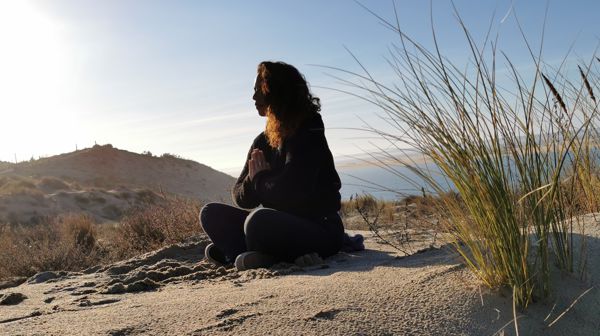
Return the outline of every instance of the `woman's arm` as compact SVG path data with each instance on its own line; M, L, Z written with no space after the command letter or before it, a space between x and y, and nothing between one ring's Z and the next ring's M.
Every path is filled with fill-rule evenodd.
M235 204L239 207L247 209L251 209L257 207L260 203L258 196L254 189L252 182L249 175L249 161L251 157L252 152L255 147L256 141L255 141L248 152L244 167L241 173L236 182L232 191L232 197Z

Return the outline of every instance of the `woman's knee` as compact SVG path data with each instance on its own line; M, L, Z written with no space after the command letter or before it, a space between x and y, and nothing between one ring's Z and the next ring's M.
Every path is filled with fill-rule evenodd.
M244 223L244 232L246 236L251 236L262 235L266 231L268 231L271 226L271 220L275 211L276 210L265 208L260 208L251 212L246 219Z
M199 218L201 226L206 233L210 232L217 223L220 216L219 213L221 213L224 204L220 203L212 202L214 203L208 203L202 207L199 214Z

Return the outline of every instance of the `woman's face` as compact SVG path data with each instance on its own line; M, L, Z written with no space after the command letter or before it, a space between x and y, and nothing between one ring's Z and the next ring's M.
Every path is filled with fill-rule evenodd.
M261 88L262 84L262 80L259 75L258 77L257 75L254 86L254 93L253 97L252 97L255 102L255 106L260 116L265 116L266 114L268 104L267 104L265 100L265 96L262 92Z

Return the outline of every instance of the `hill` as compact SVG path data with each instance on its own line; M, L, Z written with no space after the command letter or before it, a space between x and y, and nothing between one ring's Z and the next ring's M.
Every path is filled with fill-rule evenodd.
M14 164L0 162L0 222L36 222L39 218L67 212L88 212L99 221L118 219L125 209L138 203L157 199L159 194L169 194L198 200L203 202L214 201L230 202L230 191L235 179L226 174L194 161L180 158L169 153L159 157L121 150L109 145L94 147L31 161Z

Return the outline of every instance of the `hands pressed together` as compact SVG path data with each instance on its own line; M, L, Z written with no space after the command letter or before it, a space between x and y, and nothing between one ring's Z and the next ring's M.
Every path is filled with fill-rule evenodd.
M266 160L263 153L260 149L255 149L251 152L251 157L248 161L248 167L249 171L248 173L251 181L257 173L261 171L270 169L270 165Z

